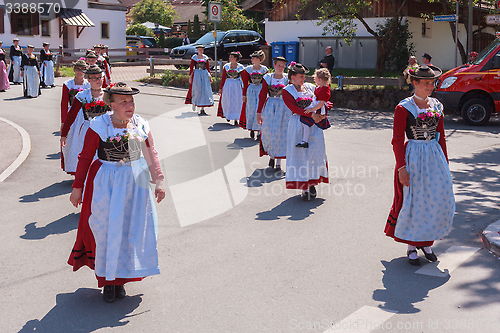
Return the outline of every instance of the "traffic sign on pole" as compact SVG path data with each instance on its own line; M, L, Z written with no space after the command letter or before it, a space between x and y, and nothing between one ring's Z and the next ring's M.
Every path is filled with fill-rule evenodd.
M209 2L208 15L208 19L210 22L214 22L221 23L222 21L222 4L219 2Z
M456 19L456 15L441 15L437 16L434 16L433 20L434 22L438 22L455 21Z
M493 25L500 24L500 15L487 15L486 18L486 23L489 24Z

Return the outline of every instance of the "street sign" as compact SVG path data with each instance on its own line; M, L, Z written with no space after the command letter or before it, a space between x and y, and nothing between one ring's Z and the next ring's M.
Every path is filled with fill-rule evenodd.
M496 12L500 12L500 0L496 0L495 3L495 9L498 11Z
M486 23L489 24L493 25L500 24L500 15L487 15L486 18Z
M438 16L434 16L433 21L436 22L443 22L452 21L456 21L456 15L442 15Z
M219 2L209 2L208 11L208 19L210 22L214 22L221 23L222 21L222 4Z

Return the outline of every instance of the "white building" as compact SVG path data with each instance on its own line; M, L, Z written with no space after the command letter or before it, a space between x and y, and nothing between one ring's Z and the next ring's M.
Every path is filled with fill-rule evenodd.
M8 48L12 43L13 38L20 38L20 46L32 45L40 49L43 42L48 42L53 50L57 49L60 44L67 48L74 48L85 49L101 43L112 48L126 48L126 23L125 16L127 8L119 4L117 0L82 1L75 1L76 5L72 8L65 8L56 3L50 7L46 5L33 8L34 13L15 13L16 8L9 5L0 5L0 39L3 43L3 48Z

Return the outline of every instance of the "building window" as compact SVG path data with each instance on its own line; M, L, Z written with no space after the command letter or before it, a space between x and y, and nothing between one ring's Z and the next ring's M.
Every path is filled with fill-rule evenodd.
M39 13L27 14L17 14L13 12L9 15L11 15L11 33L18 35L39 35Z
M50 20L41 20L41 35L44 36L50 36Z
M109 38L109 23L105 22L101 22L101 38Z

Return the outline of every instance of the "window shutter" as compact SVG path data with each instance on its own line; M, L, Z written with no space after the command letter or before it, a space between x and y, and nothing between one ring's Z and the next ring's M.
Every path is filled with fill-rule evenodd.
M31 23L33 27L32 28L33 35L39 35L39 27L40 23L39 18L39 13L37 12L32 14L31 15Z
M17 25L18 23L18 14L11 12L10 15L11 33L12 34L16 34L18 33L18 29Z
M0 8L0 33L3 34L5 33L4 24L4 8Z

